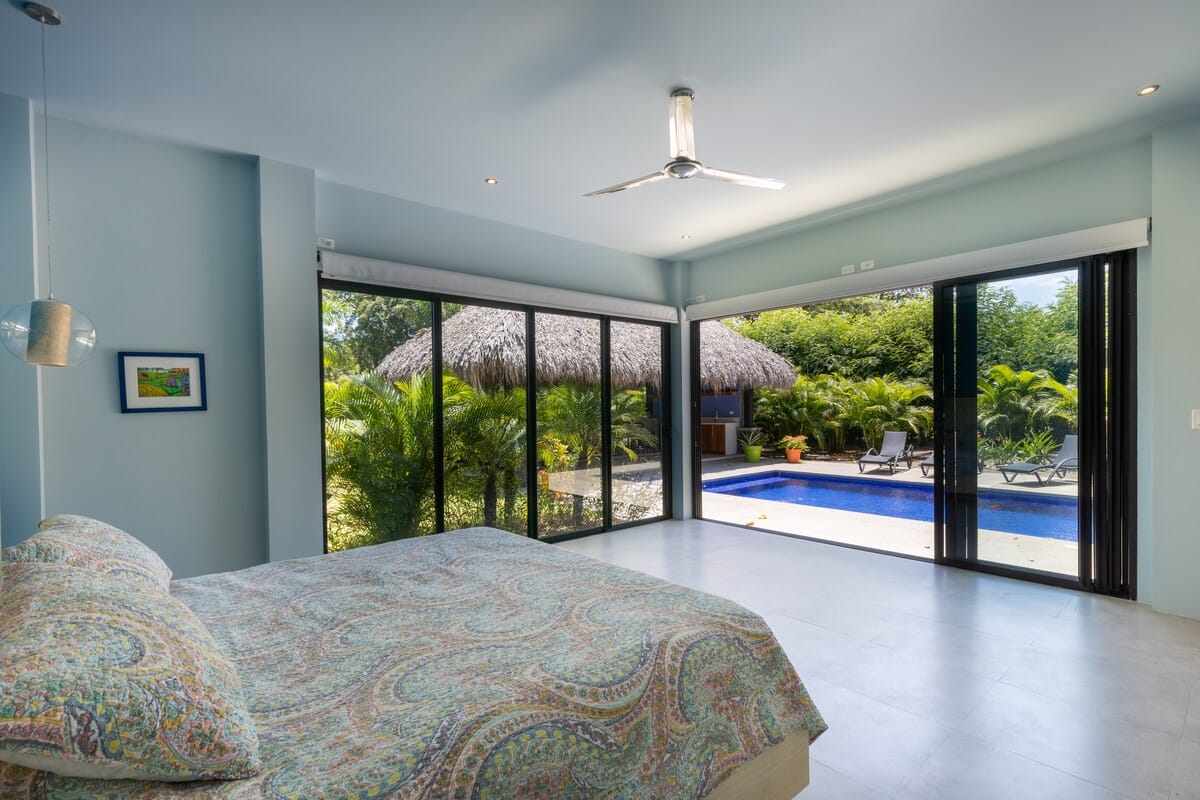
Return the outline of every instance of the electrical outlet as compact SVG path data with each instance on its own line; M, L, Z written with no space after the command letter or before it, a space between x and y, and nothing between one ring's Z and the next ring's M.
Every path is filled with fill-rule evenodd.
M1193 409L1191 412L1191 428L1195 430L1200 430L1200 409Z
M851 274L855 271L855 267L853 264L849 264L841 267L841 275L847 275Z
M335 239L324 237L317 237L316 243L319 248L331 250L335 248Z
M874 269L875 265L874 260L866 260L861 262L860 269L864 271Z

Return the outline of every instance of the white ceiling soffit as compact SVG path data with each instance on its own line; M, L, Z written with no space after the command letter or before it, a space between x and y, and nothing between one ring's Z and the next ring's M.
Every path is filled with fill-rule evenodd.
M529 305L546 308L658 322L678 323L678 310L672 306L544 286L350 255L322 249L320 255L322 273L325 277L372 285L381 285L471 299L523 306Z
M992 273L1000 271L1146 246L1149 242L1150 219L1140 218L1124 222L879 269L874 271L830 278L770 291L754 293L689 305L685 310L690 321L732 316L928 284L936 281Z
M319 178L630 253L664 258L1044 149L1091 141L1117 130L1129 138L1200 109L1200 3L1195 0L922 0L852 3L805 0L668 0L618 4L581 0L532 0L411 2L288 0L173 2L158 0L53 0L65 23L47 32L50 104L54 114L99 126L314 168ZM700 180L671 180L601 198L581 195L667 163L669 92L678 85L695 89L695 152L702 163L787 180L778 193ZM27 97L40 96L39 30L15 2L0 4L0 92ZM1137 87L1154 82L1163 86L1153 97L1136 97Z

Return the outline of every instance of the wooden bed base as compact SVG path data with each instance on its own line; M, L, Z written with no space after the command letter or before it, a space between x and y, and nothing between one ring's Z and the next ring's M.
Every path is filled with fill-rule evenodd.
M741 766L727 779L720 784L707 796L707 800L790 800L809 783L809 733L802 731L787 737L778 744L765 750L751 761Z

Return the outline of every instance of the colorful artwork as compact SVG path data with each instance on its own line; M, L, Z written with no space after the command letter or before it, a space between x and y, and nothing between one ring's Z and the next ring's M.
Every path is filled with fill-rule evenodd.
M118 367L122 413L165 411L204 411L207 407L204 354L200 353L123 352L118 353Z
M143 367L137 371L138 397L185 397L190 396L191 380L191 372L189 368L167 368Z

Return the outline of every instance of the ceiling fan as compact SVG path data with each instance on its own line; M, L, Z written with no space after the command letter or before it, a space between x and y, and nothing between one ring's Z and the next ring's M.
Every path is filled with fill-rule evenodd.
M587 197L606 195L672 178L683 179L698 177L747 186L780 190L786 185L784 181L747 175L742 173L708 167L696 160L693 127L692 104L695 92L688 88L677 88L670 95L669 122L672 159L662 169L651 174L588 193Z

